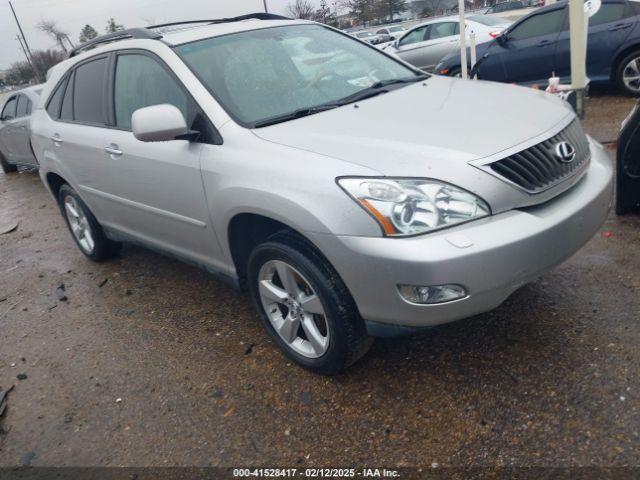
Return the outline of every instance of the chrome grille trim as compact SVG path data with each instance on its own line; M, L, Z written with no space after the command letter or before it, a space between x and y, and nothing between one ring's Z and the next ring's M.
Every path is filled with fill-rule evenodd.
M564 129L552 137L526 149L499 160L487 164L483 166L486 171L519 188L531 194L537 194L554 187L584 171L589 163L590 157L589 143L580 123L576 118ZM569 163L565 163L556 157L554 150L556 145L562 141L571 143L576 152L575 159Z

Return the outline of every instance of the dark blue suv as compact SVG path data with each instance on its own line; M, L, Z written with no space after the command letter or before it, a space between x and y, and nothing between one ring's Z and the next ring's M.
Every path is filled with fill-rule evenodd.
M563 1L539 9L516 22L496 39L477 46L477 72L480 79L529 85L536 84L546 85L553 72L565 83L570 83L570 53L568 3ZM587 62L587 74L592 83L601 82L613 82L628 94L640 95L640 4L634 1L614 0L603 0L601 9L589 20ZM460 74L460 54L446 56L436 67L435 72L440 74L455 76Z

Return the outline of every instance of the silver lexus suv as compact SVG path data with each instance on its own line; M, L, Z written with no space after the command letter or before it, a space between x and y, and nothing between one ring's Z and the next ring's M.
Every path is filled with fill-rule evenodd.
M612 193L612 165L605 150L585 133L568 105L543 92L507 85L431 76L354 38L323 25L264 14L254 14L236 18L129 30L98 38L73 51L70 58L52 70L32 120L33 144L43 181L58 203L78 248L91 260L102 261L117 253L121 241L134 242L199 265L239 288L248 290L266 330L287 356L309 369L326 374L339 372L365 354L374 336L391 336L475 315L497 307L515 290L568 258L595 234L608 214Z

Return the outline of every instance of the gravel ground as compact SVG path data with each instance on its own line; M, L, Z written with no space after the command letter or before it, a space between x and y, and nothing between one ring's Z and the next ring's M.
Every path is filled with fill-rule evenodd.
M259 325L246 296L233 291L202 271L136 247L125 247L120 258L103 264L91 264L77 251L54 204L35 173L25 171L11 176L0 175L0 218L19 220L18 230L0 237L0 387L15 385L0 423L0 465L60 465L159 466L169 465L370 466L503 466L640 465L640 217L610 218L593 240L560 268L518 291L495 311L406 338L376 341L372 351L346 374L332 378L317 377L291 364L277 351ZM634 102L604 92L590 100L589 132L608 141ZM66 300L55 292L63 284Z

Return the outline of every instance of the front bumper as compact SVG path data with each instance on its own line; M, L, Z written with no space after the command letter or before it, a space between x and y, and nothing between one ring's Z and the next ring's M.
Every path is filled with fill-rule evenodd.
M584 177L568 191L541 205L521 210L513 210L435 233L411 238L381 238L308 234L334 266L348 287L364 319L375 323L416 327L432 326L472 316L495 308L517 289L566 260L590 240L606 219L612 202L612 165L608 155L600 145L591 141L591 162ZM466 288L469 296L452 302L433 305L410 304L401 298L397 290L397 284L420 285L460 284ZM471 242L472 246L457 246Z

